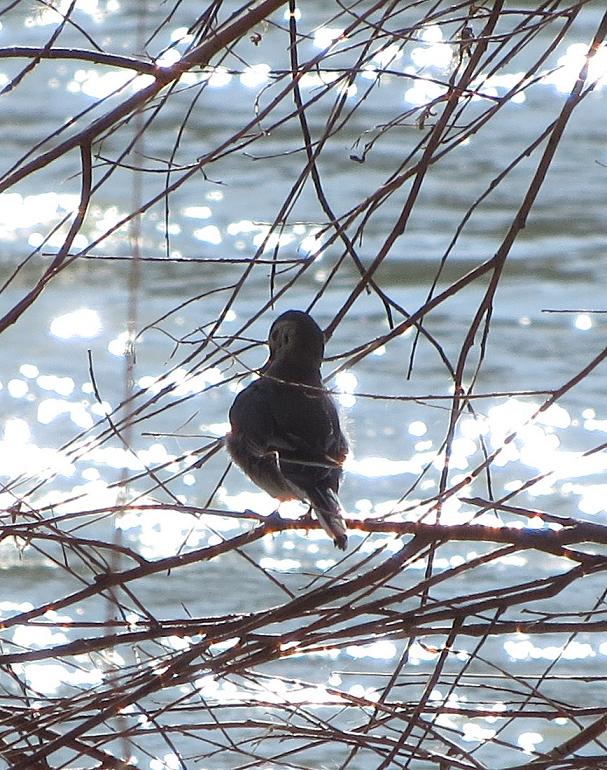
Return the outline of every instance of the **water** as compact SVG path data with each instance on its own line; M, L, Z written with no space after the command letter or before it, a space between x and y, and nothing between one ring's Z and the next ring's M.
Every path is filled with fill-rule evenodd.
M234 376L264 363L264 348L229 341L233 334L261 341L278 312L314 303L313 316L326 328L355 285L360 274L348 258L328 282L341 251L337 242L311 260L325 221L310 183L298 197L280 237L270 227L306 161L296 120L272 126L293 107L290 99L238 148L185 179L186 166L223 143L288 83L279 76L271 87L264 64L279 72L288 69L286 31L261 25L261 44L242 38L238 54L223 63L196 104L175 154L171 182L185 178L169 199L168 229L163 199L145 212L140 246L144 257L249 260L269 235L263 262L249 271L245 263L143 261L134 291L129 261L80 258L57 276L16 324L4 331L0 375L2 504L24 499L24 510L51 516L98 510L60 525L75 536L120 544L151 560L214 545L249 528L237 519L175 510L173 503L270 514L275 504L233 468L224 479L227 459L222 450L197 470L197 450L225 433L228 407L242 381ZM491 466L493 493L497 499L539 477L510 503L604 524L604 453L582 454L606 441L605 370L601 365L530 424L525 424L546 397L579 372L604 346L604 308L605 154L604 78L574 113L528 222L511 251L493 307L491 331L474 390L477 419L463 415L453 445L449 485L456 484L482 461L481 435L489 451L502 447ZM349 515L420 520L438 488L453 383L437 349L421 338L407 378L414 336L410 330L331 379L352 446L341 498ZM97 597L39 616L47 625L19 624L3 632L5 652L42 648L104 633L69 624L116 619L119 631L137 630L143 605L153 618L171 621L271 611L336 563L333 548L322 532L295 530L257 540L244 551L149 575L128 585L135 594L119 593L124 615ZM596 2L584 8L565 41L541 69L557 68L429 169L406 230L374 277L396 303L412 313L424 303L442 257L468 208L559 113L580 63L578 47L594 33L603 9ZM219 680L201 668L197 691L225 719L293 717L293 702L317 718L352 730L361 724L405 648L410 628L395 629L386 639L364 634L259 667L257 681L236 674ZM325 193L338 217L358 205L404 162L423 137L414 108L433 94L434 84L386 74L342 130L328 141L318 164ZM73 152L16 185L0 199L0 258L5 279L31 251L32 255L1 295L3 314L26 294L64 238L68 227L52 228L79 203L78 154ZM3 97L4 169L65 121L123 82L111 70L76 61L49 61ZM447 704L492 703L496 713L525 696L477 688L505 669L534 679L556 660L551 676L605 672L606 646L598 632L491 636ZM130 568L135 563L106 549L70 550L68 570L58 544L41 540L20 548L8 538L3 544L2 614L6 619L79 590L96 574ZM474 212L447 261L437 292L495 254L527 189L540 155L536 152L522 161ZM514 746L543 751L576 732L569 721L451 717L444 709L438 723L453 738L493 767L527 760ZM147 654L128 644L106 653L14 664L44 706L49 699L102 684L109 675L128 674ZM119 168L93 194L89 213L71 251L122 258L133 253L122 218L138 204L131 170ZM573 565L543 552L519 551L431 588L432 602L551 577ZM142 179L141 202L161 194L167 181L163 162L177 142L177 131L202 79L198 75L165 104L132 162L156 169ZM455 362L487 284L486 276L453 295L424 318L424 324L451 363ZM376 295L363 293L340 323L328 345L327 375L348 361L348 352L388 331L388 318ZM109 50L130 54L140 18L111 4L82 4L76 17ZM422 77L445 77L448 26L428 30L388 64L397 74L414 65ZM391 699L419 700L445 636L428 634L415 643ZM504 617L530 620L538 612L590 611L602 588L600 573ZM371 214L356 252L368 266L394 224L410 188L408 182ZM141 411L124 447L104 417L120 421L129 312L138 330L132 404ZM51 31L43 14L24 26L31 10L19 6L2 17L1 45L43 45ZM353 531L347 563L357 575L368 556L375 567L400 541ZM148 733L143 716L136 754L140 768L179 767L172 747ZM486 84L488 96L500 96L536 58L553 32L548 28L501 71L511 79ZM489 495L483 474L444 503L442 523L468 523L477 509L458 498ZM440 705L477 640L461 635L429 702ZM483 542L454 542L439 549L433 568L439 574L491 549ZM337 737L292 759L334 768L346 757ZM130 125L96 147L95 182L109 169L100 158L116 157L133 136ZM567 702L599 707L603 700L599 684L567 681ZM170 32L189 24L197 12L186 2L150 47L155 54L169 43ZM363 164L351 159L382 123L411 110L401 126L378 138ZM128 498L141 505L164 504L168 507L110 515L102 509L124 503L118 482L133 475ZM402 590L422 580L426 562L418 561L392 579L389 590ZM318 137L334 101L332 91L309 111L311 130ZM186 757L215 750L191 735L175 734L176 751ZM201 722L201 700L184 686L183 723ZM323 3L309 3L301 22L308 30L327 23ZM243 276L244 281L211 344L205 337ZM245 759L225 751L202 759L212 767L230 767ZM469 103L457 124L464 126L488 107L484 99ZM546 699L561 700L563 683L557 677L540 688ZM61 45L90 48L76 28L60 37ZM159 25L168 9L158 5L145 16L148 31ZM480 521L530 523L524 516L486 514ZM295 615L272 632L295 631L309 620ZM0 72L13 77L26 60L1 60ZM301 88L308 99L324 84L312 74ZM376 754L360 752L352 767L379 765ZM418 612L419 599L410 596L391 609ZM464 382L473 378L481 340L478 335ZM311 39L301 46L301 61L320 52ZM360 76L349 107L374 80ZM169 652L183 648L176 633L162 640ZM286 750L279 738L262 744L269 754ZM352 62L347 51L329 61L334 68ZM96 109L96 116L124 98L116 95ZM271 275L276 245L279 259L291 261ZM234 360L221 353L224 345L241 353ZM388 738L403 726L387 720ZM300 515L304 509L295 503L284 515ZM487 622L489 610L466 622Z

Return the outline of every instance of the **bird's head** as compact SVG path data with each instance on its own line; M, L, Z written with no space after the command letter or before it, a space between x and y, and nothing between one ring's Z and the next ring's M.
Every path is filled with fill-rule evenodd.
M289 310L282 314L275 320L270 329L268 340L270 351L269 364L280 360L295 363L301 366L319 368L324 355L324 334L316 322L306 312L295 310Z

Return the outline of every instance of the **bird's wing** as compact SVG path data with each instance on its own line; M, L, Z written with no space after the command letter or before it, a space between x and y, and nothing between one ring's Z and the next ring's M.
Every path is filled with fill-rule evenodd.
M304 488L330 475L331 486L336 489L340 475L331 472L340 469L347 452L347 443L340 428L336 408L328 394L274 381L262 377L250 385L237 396L230 411L230 420L241 440L245 440L250 451L260 455L272 452L278 453L281 468L287 477L299 486L300 481L308 481Z
M272 400L272 418L274 425L272 440L278 454L281 471L289 481L305 491L308 499L312 496L314 488L338 490L341 468L347 452L347 445L340 428L336 409L329 395L323 392L280 383L270 383L276 396Z
M233 432L237 433L239 440L247 445L248 450L256 454L262 455L275 450L275 439L276 427L272 412L271 394L267 393L266 383L261 379L252 383L237 395L230 409L229 418Z
M298 453L308 460L330 465L341 464L345 455L342 445L344 440L339 425L336 409L329 395L323 392L295 386L272 382L276 396L272 401L272 416L275 426L276 439L283 444L277 448L294 452L294 460Z
M302 388L262 378L249 386L237 396L230 411L230 421L240 443L246 445L246 451L261 458L265 455L274 455L279 473L284 477L287 487L299 491L312 505L321 524L339 548L345 549L347 542L346 530L337 494L341 473L341 467L347 452L347 442L340 428L336 407L327 393L308 393Z

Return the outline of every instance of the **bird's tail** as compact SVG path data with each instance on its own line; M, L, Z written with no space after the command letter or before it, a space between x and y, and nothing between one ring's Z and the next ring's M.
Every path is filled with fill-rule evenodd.
M339 549L345 551L347 546L347 534L346 525L342 513L341 505L335 492L329 488L323 489L316 487L312 490L309 490L308 497L318 520L322 527L333 541L335 546Z

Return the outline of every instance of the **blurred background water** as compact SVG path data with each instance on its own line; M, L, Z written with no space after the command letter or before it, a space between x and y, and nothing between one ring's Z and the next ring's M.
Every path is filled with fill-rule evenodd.
M82 259L57 276L23 317L2 336L0 375L0 480L13 490L0 497L9 506L17 495L58 512L116 504L121 475L166 462L171 492L190 505L204 505L228 464L223 451L200 470L189 470L196 449L227 430L227 411L241 380L222 381L265 360L261 346L244 353L238 362L204 367L182 362L224 308L228 286L241 280L246 264L142 262L135 294L137 330L135 384L150 395L163 375L176 387L158 403L166 408L132 429L133 454L116 440L83 451L79 438L124 399L128 313L133 306L129 261ZM480 434L492 449L531 415L549 391L561 386L605 346L604 304L607 148L604 79L575 111L526 228L516 240L498 291L485 360L475 389L479 393L537 390L538 395L488 398L475 402L479 420L462 419L454 447L451 482L481 461ZM351 515L382 515L401 507L414 519L415 502L435 494L442 463L439 450L449 421L448 400L452 383L436 350L422 339L407 379L413 334L407 334L331 380L353 445L341 496ZM589 4L542 70L545 76L429 171L409 225L375 277L390 295L411 313L423 303L440 261L467 209L560 111L603 10L600 2ZM216 159L171 195L168 212L161 201L143 217L141 254L146 257L249 259L260 245L304 162L300 136L291 120L241 150ZM551 473L517 498L516 503L605 523L605 454L581 458L580 453L603 443L607 432L606 373L602 366L522 432L493 465L493 483L502 494L540 473ZM411 68L426 77L443 77L452 59L445 28L431 27L399 53L385 54L392 70L325 149L319 165L327 197L339 215L356 205L408 156L422 137L413 112L408 123L379 137L362 164L358 153L379 125L433 97L433 83L402 78ZM269 71L288 70L288 37L281 25L260 27L261 42L240 41L241 62L232 57L215 71L175 150L174 164L191 164L255 116L285 83ZM32 255L0 297L4 313L22 297L65 235L66 225L49 235L55 224L78 206L78 154L74 151L0 196L0 269L5 280L31 251ZM21 86L2 95L3 171L64 122L107 95L96 116L124 96L111 94L133 75L77 61L42 61ZM266 577L233 555L137 584L138 597L160 617L174 617L184 604L193 617L269 607L282 597ZM537 162L537 153L523 159L474 214L449 257L439 288L494 254L521 201ZM241 526L233 519L201 520L182 513L147 513L100 519L86 534L109 537L116 523L126 543L151 558L216 541ZM73 590L72 580L32 547L20 555L4 544L1 609L5 617ZM107 234L137 200L129 168L95 191L89 215L73 250L119 258L133 253L125 226ZM313 673L306 658L292 664L304 680L340 682L354 693L369 693L393 667L404 641L354 646L320 659ZM294 590L334 563L335 554L324 534L293 532L257 543L250 553ZM76 16L105 48L134 55L141 23L149 35L166 17L164 4L148 4L142 20L135 3L81 2ZM561 654L559 673L606 665L607 643L578 637L564 655L558 644L544 648L527 639L489 642L495 661L532 671ZM167 179L160 159L169 155L200 74L167 102L139 148L158 173L143 176L142 201L161 191ZM271 236L264 254L297 261L312 251L323 220L311 186L300 196L280 237ZM454 362L486 285L481 279L428 315L426 325ZM288 307L306 308L326 281L340 251L334 246L323 252L246 334L262 341L273 318ZM360 296L327 345L333 358L388 330L385 311L375 294ZM57 17L47 12L31 13L20 5L1 16L0 46L44 44ZM273 287L269 263L254 267L219 331L230 336L268 301ZM232 469L213 498L212 507L270 513L275 504ZM94 683L97 671L30 663L29 680L44 695ZM369 264L399 213L405 194L395 194L369 220L357 252ZM314 307L315 318L325 327L357 281L357 270L346 262ZM316 32L301 46L300 58L315 56L331 38L323 2L308 2L302 10L305 27ZM197 5L186 1L147 48L155 54L173 42L182 51ZM487 94L499 97L544 47L548 30L511 61L511 69L485 84ZM530 565L519 555L501 564L502 574L481 576L488 583L552 572L553 563ZM71 639L70 633L19 627L9 637L15 644L42 645ZM438 570L475 551L469 544L453 544L435 565ZM468 521L473 514L456 499L443 512L447 523ZM147 501L168 499L145 478L129 487ZM421 670L433 655L418 644L410 653L410 671ZM15 76L25 60L0 59L0 84ZM313 131L321 130L328 108L322 100L308 112ZM67 27L60 44L89 48L78 29ZM348 97L354 103L374 76L359 76ZM221 701L236 697L227 684L207 683ZM350 541L368 552L378 544L353 532ZM307 98L323 85L321 76L301 83ZM279 289L302 267L299 262L275 278ZM97 152L110 158L120 144L111 136ZM65 615L91 618L99 608L87 605ZM511 734L509 740L542 748L540 739ZM377 400L363 394L420 397L414 400ZM90 381L88 350L91 357L101 404ZM402 504L401 500L428 464L428 471ZM107 168L99 158L94 172L97 181ZM573 599L565 593L552 606L567 606ZM487 105L470 103L467 119ZM605 51L596 65L607 71ZM341 361L324 364L328 375ZM164 314L192 299L164 321ZM467 492L482 494L480 482Z

